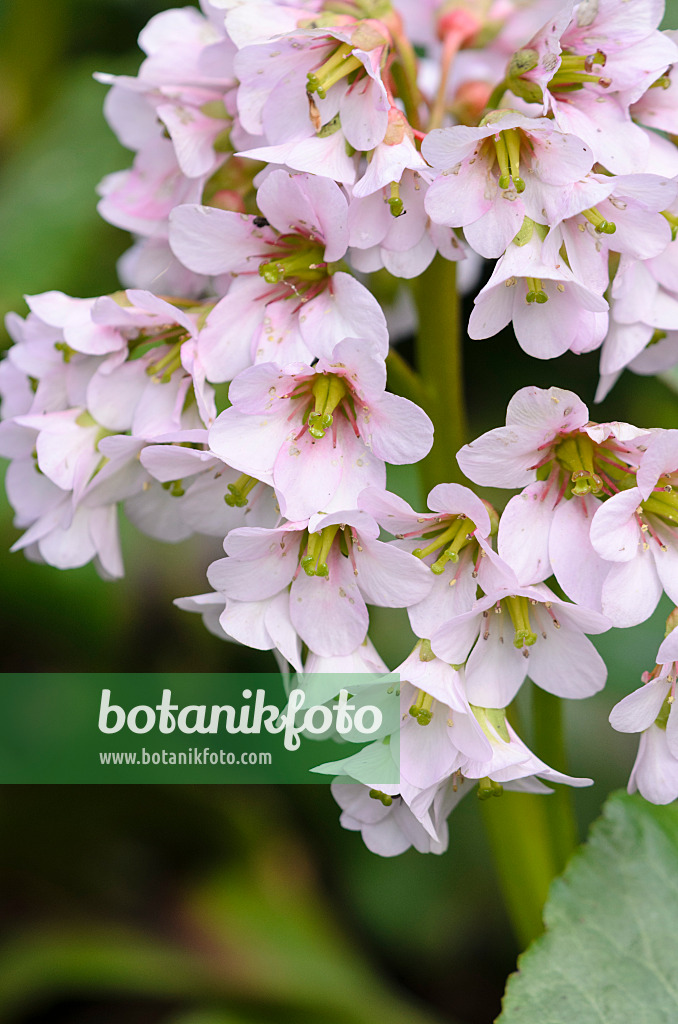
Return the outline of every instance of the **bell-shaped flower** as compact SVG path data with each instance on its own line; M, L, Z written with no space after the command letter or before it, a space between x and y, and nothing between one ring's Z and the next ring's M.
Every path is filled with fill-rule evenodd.
M478 294L469 320L468 331L470 337L476 339L492 337L512 321L517 340L524 351L537 358L546 359L561 355L569 349L587 350L601 343L606 332L608 318L599 316L607 313L608 305L603 295L577 278L559 254L551 252L541 239L539 226L526 218L520 232L497 263L489 281Z
M437 251L446 259L456 261L466 258L466 250L451 228L434 223L427 214L424 203L430 175L415 171L405 171L399 182L391 182L388 186L361 199L354 188L349 210L350 256L352 265L357 271L372 272L384 267L394 276L410 279L419 276L430 264Z
M266 137L267 146L242 151L244 155L274 163L284 163L291 168L323 174L322 160L313 161L308 143L314 141L327 141L335 135L344 153L343 173L335 179L349 184L355 181L355 161L346 156L346 142L355 152L371 151L383 140L387 132L390 103L381 75L381 68L388 55L389 33L385 26L374 20L356 21L344 17L345 24L320 28L303 28L279 37L272 42L243 47L235 58L235 70L240 83L237 99L241 122L249 133Z
M197 345L211 381L230 380L254 362L309 360L314 356L328 356L340 339L365 333L374 338L375 349L385 354L389 338L383 313L371 293L353 277L337 268L348 247L348 201L337 184L327 179L277 170L271 172L260 187L256 199L263 216L249 216L207 207L189 206L174 210L171 219L171 245L178 258L192 270L202 274L237 274L228 292L207 317Z
M331 359L320 359L313 367L295 364L282 368L271 362L247 369L231 385L229 395L232 405L220 415L209 433L211 450L230 466L274 486L283 516L294 520L305 519L315 513L356 506L357 496L368 485L384 486L384 463L401 464L418 461L429 451L433 431L427 415L407 399L385 392L386 374L383 361L375 356L370 342L348 338L335 347Z
M675 494L678 483L678 430L660 431L649 440L637 473L636 484L613 495L597 511L592 521L590 535L592 544L599 556L613 564L603 586L602 609L619 626L631 626L642 622L652 614L664 590L674 602L678 602L678 544L674 530L678 522L678 499Z
M476 596L477 586L483 582L486 557L492 526L489 507L469 489L458 484L438 484L430 493L427 500L431 512L423 514L416 512L399 496L377 488L366 489L359 497L359 506L374 517L378 523L397 538L396 545L410 552L431 570L432 588L422 601L407 607L412 629L417 636L427 638L448 620L472 607Z
M473 712L489 741L491 756L485 761L467 761L460 770L466 779L479 779L478 796L482 799L492 796L501 796L503 788L523 788L510 785L516 782L539 779L579 787L591 785L592 779L572 777L551 768L531 751L518 736L506 718L505 709L474 707ZM541 791L538 787L531 791Z
M589 538L593 518L603 499L633 480L634 464L641 458L646 432L625 423L590 424L588 409L574 393L556 388L547 389L527 388L518 391L509 404L505 427L495 428L459 451L458 462L470 479L483 485L511 487L526 485L521 493L510 500L501 516L498 533L498 552L523 585L544 581L552 572L571 600L600 611L603 583L611 567L594 549Z
M466 693L471 704L491 708L506 707L516 695L527 675L543 689L558 696L580 699L597 692L605 685L606 665L585 633L602 633L612 626L608 618L594 611L560 600L543 583L532 586L508 585L507 574L510 570L506 566L501 576L497 575L497 584L476 601L470 611L461 614L436 630L431 637L431 648L438 657L452 664L466 664Z
M429 811L425 811L424 822L412 811L402 796L398 794L393 796L347 779L339 779L332 783L332 794L342 810L340 821L342 827L352 831L360 831L366 847L372 852L382 856L397 856L412 846L419 852L441 854L447 849L448 839L447 816L469 789L455 786L451 783L435 788Z
M551 226L597 199L586 193L574 192L572 186L587 175L593 163L592 152L576 135L562 133L546 118L530 118L511 110L493 111L477 129L463 125L431 131L422 144L422 154L439 173L426 194L426 209L433 222L454 227L463 227L466 239L473 249L485 257L500 257L520 230L526 216L535 222Z
M299 636L311 651L323 657L350 655L365 639L369 620L366 603L387 607L403 607L412 601L420 600L430 587L429 575L425 568L407 554L377 540L379 526L363 512L343 511L333 515L315 518L309 523L288 523L276 529L246 528L232 530L224 542L227 558L212 564L207 574L212 586L230 600L241 602L255 602L269 599L283 592L288 603L290 620Z
M660 644L655 669L643 674L643 686L626 697L613 708L609 718L611 725L619 732L641 732L638 754L629 781L629 792L639 791L647 799L656 804L666 804L678 798L678 715L673 714L675 698L678 651L678 631L675 627Z

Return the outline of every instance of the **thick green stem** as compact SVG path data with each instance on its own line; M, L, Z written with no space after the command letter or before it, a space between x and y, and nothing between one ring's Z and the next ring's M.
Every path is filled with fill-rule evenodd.
M459 300L456 284L456 263L437 256L417 282L416 290L419 324L416 351L417 368L427 396L426 410L434 425L434 442L431 452L420 465L422 482L427 492L437 483L464 480L456 460L456 453L468 439L464 401Z
M422 380L396 349L391 349L386 358L388 388L394 393L405 397L426 409L428 398Z
M483 801L482 808L500 887L518 941L524 947L543 931L542 912L551 881L560 872L576 842L576 830L566 787L557 787L558 791L550 796L505 792L500 798ZM464 405L459 301L456 286L456 265L438 256L418 281L415 289L420 323L416 351L417 370L425 396L424 407L434 423L435 438L431 453L420 465L423 485L428 489L441 482L464 481L454 455L468 439ZM559 701L535 687L534 721L537 754L561 770L565 761Z
M557 872L550 842L545 804L548 798L539 795L505 792L500 798L483 801L481 807L502 895L516 937L522 950L543 931L542 909L546 900L550 883Z
M533 704L534 744L536 753L552 767L559 771L566 771L566 756L562 715L562 700L535 686L532 695ZM555 867L558 873L563 869L578 841L578 832L574 811L572 793L569 787L556 785L554 793L544 799Z

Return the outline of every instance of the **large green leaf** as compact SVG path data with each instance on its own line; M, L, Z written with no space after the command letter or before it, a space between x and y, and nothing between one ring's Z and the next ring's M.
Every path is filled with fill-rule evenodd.
M656 807L635 796L617 793L608 800L601 819L593 826L588 842L575 854L563 876L554 883L545 910L546 933L519 959L519 970L509 981L499 1024L674 1024L678 1018L678 978L675 967L678 932L678 804Z

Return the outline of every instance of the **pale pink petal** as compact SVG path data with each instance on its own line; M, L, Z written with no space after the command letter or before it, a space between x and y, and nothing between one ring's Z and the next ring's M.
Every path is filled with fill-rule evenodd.
M420 461L429 452L433 442L433 426L427 414L412 402L400 396L384 392L378 401L371 403L369 407L358 410L357 419L361 435L368 447L372 449L376 456L391 464L398 465L414 463Z
M388 328L380 305L368 289L349 274L338 272L330 277L328 287L304 306L299 315L300 330L307 345L314 354L322 358L329 358L337 344L344 338L355 337L369 338L375 356L385 356L388 346Z
M491 610L481 629L481 634L467 661L466 668L466 691L469 702L477 706L492 708L504 708L512 701L529 671L530 663L523 655L524 649L517 649L513 643L513 626L504 612L498 617ZM484 630L490 633L486 640Z
M535 475L534 468L535 464L540 461L540 454L537 450L539 442L532 433L513 426L498 427L486 433L476 440L464 446L457 454L457 460L463 473L475 483L484 486L509 487L522 487L534 480Z
M272 226L283 234L295 233L325 243L325 260L329 262L339 260L345 254L348 244L348 203L342 191L336 183L328 179L307 174L290 175L287 171L275 170L263 182L257 193L257 205Z
M321 439L314 439L307 430L302 437L290 437L282 444L276 456L273 471L273 483L280 503L281 513L291 520L303 520L321 510L329 511L328 506L338 487L345 469L342 446L332 447L331 430Z
M560 586L571 600L588 608L601 611L602 585L611 566L597 554L590 541L590 530L593 517L602 503L593 494L561 501L555 510L549 538L549 554L553 572Z
M552 573L549 555L549 537L555 509L554 503L557 492L545 482L536 482L525 488L522 493L512 498L501 515L497 541L499 554L513 569L522 585L543 581Z
M630 733L641 732L650 727L655 722L670 688L665 678L660 678L647 683L624 698L614 706L609 716L610 723L614 729L620 732Z
M211 207L196 205L175 206L170 215L170 244L175 255L189 269L199 273L214 275L246 269L258 269L258 261L264 259L268 244L274 240L275 234L269 227L256 227L253 217Z
M629 782L629 792L639 791L647 800L659 805L669 804L678 797L678 761L670 752L665 731L654 724L641 735L638 753Z
M636 558L642 535L637 520L633 517L642 497L639 488L635 487L615 495L604 503L596 512L591 523L590 536L591 544L599 555L608 561L617 562L626 562Z
M579 699L590 696L604 687L607 675L605 663L589 639L584 633L568 628L561 622L561 629L549 628L545 640L541 635L535 645L529 649L529 658L526 662L526 670L532 680L547 692L570 699Z
M361 539L355 547L354 552L357 573L356 580L367 603L383 607L407 607L420 601L430 592L433 582L432 575L427 567L414 557L392 545L375 540Z
M662 588L651 553L640 547L637 557L627 562L613 564L603 584L602 597L602 610L615 627L625 628L639 624L649 618L656 607L662 594Z
M283 410L283 416L265 415L247 415L232 407L223 412L217 419L209 432L209 442L211 450L228 465L273 486L273 472L277 455L289 434L289 424Z
M326 656L349 654L364 640L369 622L367 610L358 588L350 561L338 552L334 546L328 559L329 577L309 577L302 570L293 583L290 594L290 613L292 622L303 641L315 653Z

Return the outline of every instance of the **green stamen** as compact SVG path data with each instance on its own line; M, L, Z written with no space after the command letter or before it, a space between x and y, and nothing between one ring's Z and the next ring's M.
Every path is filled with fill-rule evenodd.
M556 458L560 465L570 474L573 485L573 493L578 496L583 496L590 493L597 494L603 490L603 483L599 475L595 472L594 465L595 446L593 442L587 434L579 433L562 441L555 449Z
M551 79L550 86L551 91L556 91L570 87L579 87L587 82L595 82L606 88L610 83L608 79L593 73L594 65L602 66L606 65L606 55L601 51L597 51L593 54L585 56L565 53L561 58L561 63L558 69Z
M180 497L185 494L185 490L180 479L163 482L161 485L163 489L170 492L173 497Z
M488 777L486 777L479 780L477 795L479 800L485 800L494 797L500 797L503 793L503 786Z
M525 189L525 183L519 175L520 167L520 137L518 129L508 129L500 132L494 139L494 144L498 163L500 168L499 187L503 189L509 189L512 180L517 193L522 193Z
M427 725L431 722L433 715L432 707L434 698L419 688L414 702L409 710L409 714L416 719L419 725L423 726Z
M363 66L359 59L353 55L353 47L347 43L342 43L326 61L314 72L309 72L307 76L308 81L307 88L308 93L316 92L321 99L325 98L328 90L337 82Z
M150 364L146 369L146 373L162 383L168 383L174 371L181 367L181 361L180 352L183 341L177 341L170 349L165 356L155 362Z
M403 200L400 196L399 183L393 181L390 186L390 197L387 202L390 207L391 213L394 217L399 217L405 212Z
M328 274L324 260L324 247L320 244L311 242L302 236L291 236L282 240L284 247L284 254L264 263L259 266L259 273L268 284L275 284L289 278L306 281L314 281L321 280Z
M671 227L672 240L675 240L678 234L678 217L675 215L667 211L662 211L662 216L667 220Z
M309 432L314 438L319 439L323 438L327 429L333 424L333 413L335 409L348 393L347 387L342 378L333 374L323 374L318 376L311 389L315 400L315 408L308 416L308 426Z
M596 207L582 210L583 216L594 226L596 233L614 234L616 231L616 226L614 222L610 222L604 219Z
M459 554L463 547L471 541L476 527L474 523L465 517L454 520L443 532L439 534L430 542L426 548L418 548L413 551L414 557L423 558L439 550L444 549L438 558L431 567L431 571L438 575L444 573L447 561L458 562Z
M524 596L518 597L513 596L503 599L508 609L514 628L515 633L514 640L514 646L519 649L524 647L533 645L537 640L537 636L530 627L528 599Z
M657 717L655 720L655 724L661 729L666 730L669 714L670 714L673 701L671 700L670 693L664 701Z
M526 301L528 304L535 303L542 304L548 302L548 296L543 288L541 279L529 277L526 280L528 290L526 296Z
M259 481L256 478L243 474L238 479L235 483L228 484L229 494L225 495L224 499L227 505L231 507L245 507L248 503L248 496L251 491Z
M369 794L370 798L378 800L386 807L391 806L393 801L391 796L379 790L374 789L370 789Z
M77 351L73 349L65 342L54 342L54 349L62 353L63 360L65 363L69 363L72 356Z
M674 492L659 492L655 491L649 498L642 502L642 509L647 512L658 516L673 525L678 525L678 495Z
M329 573L327 562L327 558L339 528L339 523L325 528L316 533L309 533L305 555L300 560L300 564L308 576L328 577Z

